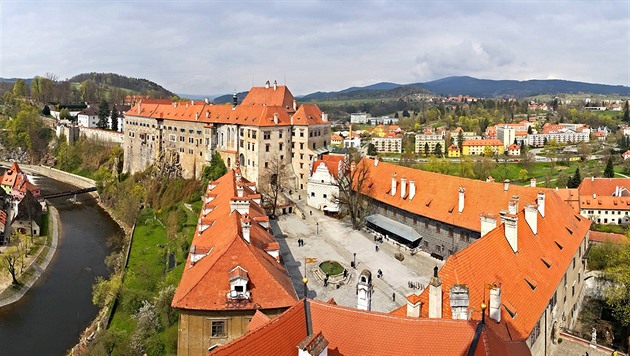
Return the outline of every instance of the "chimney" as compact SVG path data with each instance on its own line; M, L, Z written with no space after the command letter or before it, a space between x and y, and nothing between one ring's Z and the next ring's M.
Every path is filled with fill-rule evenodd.
M293 103L293 111L297 111L297 102L294 98Z
M401 178L401 186L400 190L401 194L401 198L404 198L406 193L406 178Z
M530 187L536 187L536 178L531 178L530 181Z
M429 318L442 318L442 283L441 279L438 275L438 268L437 265L434 269L434 276L430 279L429 286Z
M535 236L537 233L537 214L538 212L536 204L528 204L525 208L525 219L527 223Z
M512 215L505 211L500 211L501 221L504 225L504 233L507 240L514 253L518 253L517 222L518 219L516 215Z
M233 111L236 107L238 103L237 93L235 92L234 91L233 98L233 109L232 107Z
M205 104L209 104L209 98L205 98L204 100Z
M138 114L142 113L141 112L141 102L142 101L138 102Z
M277 125L278 125L279 120L279 116L278 113L274 113L273 118L274 124Z
M378 166L379 161L379 157L377 156L375 156L374 161L374 165L375 167Z
M496 227L496 217L494 214L490 213L483 213L480 215L481 225L481 237L485 236L487 233L495 229Z
M494 320L498 323L501 321L501 285L495 286L490 290L490 294L489 307L490 308L489 313L490 318Z
M415 181L412 179L410 179L409 184L409 200L412 200L415 195L416 190Z
M518 208L519 196L514 196L513 195L512 200L509 201L508 206L508 210L509 214L516 215L518 212Z
M246 214L241 217L241 228L243 237L249 244L250 242L251 221L251 220L248 214Z
M463 212L465 200L465 188L460 186L459 189L458 210L459 214Z
M509 187L510 181L511 180L507 179L505 180L504 181L504 191L508 191Z
M468 320L469 295L469 290L467 286L463 284L454 284L450 290L450 303L452 314L452 320Z
M265 87L267 90L270 86L270 82L268 81L266 81L265 86Z
M592 176L591 179L591 181L594 181L594 176Z
M406 315L407 317L420 318L421 304L419 297L414 294L410 295L412 296L407 297L407 311Z
M243 197L244 193L244 191L243 184L239 182L239 183L236 184L236 189L238 198L239 197Z
M322 121L324 122L328 122L328 114L324 112L322 112Z
M206 111L206 118L209 118L210 116L210 112L208 111Z
M397 184L396 177L396 173L393 173L391 181L391 195L395 197Z
M493 177L492 176L488 176L486 180L486 182L493 182L495 181Z
M196 112L195 115L195 120L198 121L199 119L199 112Z
M240 199L235 197L230 200L230 212L233 212L234 210L238 211L241 215L244 215L249 214L250 204L250 200L248 199Z
M273 85L273 90L275 91L277 88L277 82L275 79Z
M538 192L537 199L538 210L543 218L545 217L545 193L543 192Z
M195 103L194 100L191 100L191 106L194 106Z

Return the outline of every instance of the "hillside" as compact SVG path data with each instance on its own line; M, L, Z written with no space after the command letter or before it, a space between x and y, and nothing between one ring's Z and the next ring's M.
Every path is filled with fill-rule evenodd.
M98 73L92 72L90 73L83 73L68 79L69 82L74 83L81 83L87 80L90 80L97 84L109 87L117 88L135 92L136 93L149 95L153 97L173 97L175 94L154 82L141 78L128 77L113 73Z

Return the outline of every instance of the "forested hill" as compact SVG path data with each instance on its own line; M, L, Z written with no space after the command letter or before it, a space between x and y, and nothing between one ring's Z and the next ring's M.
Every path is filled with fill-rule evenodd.
M87 80L90 80L97 84L124 89L139 93L145 93L150 95L153 97L173 97L175 94L156 83L145 79L128 77L113 73L98 73L92 72L90 73L82 73L71 78L67 81L75 83L81 83Z

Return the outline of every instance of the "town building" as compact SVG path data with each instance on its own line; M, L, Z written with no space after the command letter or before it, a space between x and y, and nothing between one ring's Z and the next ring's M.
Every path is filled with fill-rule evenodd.
M268 83L263 87L253 87L239 106L235 95L233 105L215 105L206 101L174 102L157 99L143 99L125 113L124 172L134 173L144 170L152 164L166 164L180 170L184 178L200 178L205 165L209 164L212 154L218 151L229 169L239 162L243 177L257 182L267 177L272 166L288 166L291 171L290 185L297 189L305 189L309 175L311 163L330 145L331 128L327 116L315 104L298 104L287 87Z
M358 113L351 113L350 118L350 123L364 124L368 123L368 115L369 114L360 112Z
M630 158L630 150L625 151L622 155L622 157L625 161L626 160Z
M257 193L255 184L243 178L238 166L215 181L210 182L202 198L203 205L182 276L171 305L179 311L178 355L205 355L209 348L232 341L246 333L248 325L256 313L261 312L270 317L277 316L296 303L297 296L287 272L281 263L279 245L270 230L269 219L260 204L261 195Z
M13 162L10 168L3 173L0 182L0 186L7 195L11 196L14 200L21 201L25 196L27 192L31 193L35 199L39 199L41 195L41 189L30 182L27 175L22 171L17 163Z
M455 144L453 144L448 147L447 156L450 158L457 158L461 156L461 153L460 148Z
M419 318L415 314L420 308L408 300L409 315L398 316L355 309L338 305L332 300L328 302L306 299L302 299L279 317L272 319L262 313L257 313L250 325L250 332L243 337L227 345L211 350L210 355L264 355L307 356L344 355L348 356L371 355L510 355L530 355L525 342L505 342L489 327L478 321Z
M416 134L415 151L418 154L425 154L429 155L434 154L436 148L438 143L443 153L445 146L444 135L440 134L425 133L423 134Z
M389 133L381 137L372 137L371 142L379 153L402 153L402 136L393 133Z
M575 144L581 142L589 142L590 129L589 129L583 125L577 124L552 124L548 123L543 126L541 133L527 134L527 144L534 147L542 147L547 142L554 140L559 143L571 143Z
M630 179L626 178L599 178L591 177L583 180L577 189L579 197L579 213L583 216L598 224L612 224L623 225L630 224Z
M343 155L323 155L320 160L314 162L307 186L307 205L316 209L331 213L335 213L339 211L339 201L338 203L339 192L338 179L345 170L345 159Z
M342 147L343 145L343 137L337 134L333 134L332 136L331 134L331 145L339 147Z
M521 149L519 145L513 143L507 147L507 155L512 156L520 156L521 154Z
M501 140L495 139L483 139L481 140L472 140L464 141L462 145L462 155L483 155L489 151L494 155L500 155L504 153L504 146Z
M77 122L80 127L94 128L98 126L99 119L98 114L98 105L92 104L86 108L80 111L77 115Z

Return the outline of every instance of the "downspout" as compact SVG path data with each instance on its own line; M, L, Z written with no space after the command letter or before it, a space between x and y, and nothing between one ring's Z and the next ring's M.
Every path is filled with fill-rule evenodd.
M549 308L548 306L545 310L545 339L544 343L545 347L545 355L547 355L547 312Z

